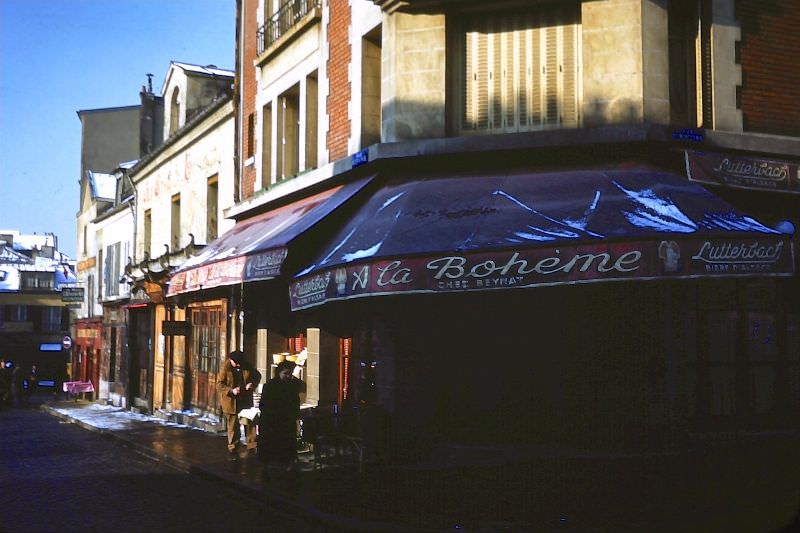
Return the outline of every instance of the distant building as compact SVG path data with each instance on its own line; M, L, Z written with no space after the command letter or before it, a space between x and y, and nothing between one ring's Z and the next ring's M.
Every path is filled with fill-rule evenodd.
M68 332L69 321L67 304L62 299L62 288L75 286L74 261L57 250L57 237L53 233L27 235L15 230L0 230L0 356L21 366L25 372L34 364L38 365L40 378L44 380L57 380L66 370L67 358L62 342Z

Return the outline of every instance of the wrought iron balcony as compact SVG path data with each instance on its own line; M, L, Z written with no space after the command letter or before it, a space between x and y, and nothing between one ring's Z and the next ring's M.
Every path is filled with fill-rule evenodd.
M309 14L321 8L321 0L290 0L280 7L279 11L269 18L261 28L257 31L257 49L259 56L269 47L303 20Z

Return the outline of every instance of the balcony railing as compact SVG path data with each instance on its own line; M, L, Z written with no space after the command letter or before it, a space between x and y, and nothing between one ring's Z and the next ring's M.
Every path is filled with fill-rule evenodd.
M290 0L283 5L257 32L257 49L260 56L267 48L281 37L287 33L309 13L321 7L321 0Z

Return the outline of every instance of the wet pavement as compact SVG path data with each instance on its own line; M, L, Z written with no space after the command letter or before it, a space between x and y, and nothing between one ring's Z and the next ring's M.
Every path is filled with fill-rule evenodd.
M221 482L317 521L326 529L373 531L723 531L790 531L797 523L800 506L800 434L748 435L666 454L595 454L572 450L529 450L525 457L500 450L491 462L448 459L432 463L412 465L366 465L361 472L352 461L325 463L322 469L313 469L312 453L301 453L297 466L290 471L265 467L256 457L245 455L232 461L226 450L225 437L106 405L82 401L57 401L41 407L51 414L114 438L143 454L177 468Z

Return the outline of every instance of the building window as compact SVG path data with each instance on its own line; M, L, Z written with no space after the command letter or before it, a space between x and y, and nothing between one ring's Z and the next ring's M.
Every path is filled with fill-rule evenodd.
M104 282L105 288L105 296L108 297L119 295L119 289L121 273L121 243L118 242L114 244L106 247L105 270Z
M277 163L277 176L280 181L297 175L299 167L299 84L294 86L279 97L277 123L278 132Z
M210 242L218 237L218 176L214 175L207 180L207 192L206 215L207 220L206 229L206 242Z
M711 8L708 0L671 0L668 5L669 59L669 86L671 122L676 125L683 125L693 127L711 127L712 123L711 47Z
M22 272L22 285L24 289L52 289L54 285L54 274L45 272Z
M361 131L361 149L380 142L381 132L381 30L380 26L362 38L362 90Z
M268 188L272 181L272 167L271 163L272 157L272 105L268 104L262 107L262 147L261 160L262 182L262 188Z
M83 238L82 246L82 250L84 257L87 253L88 241L88 227L84 225L82 234Z
M144 212L144 232L143 253L147 256L149 256L151 252L152 226L152 213L150 209L149 209Z
M95 277L92 273L87 276L87 297L86 302L87 308L87 312L86 316L90 318L94 316L94 309Z
M180 113L180 92L178 87L175 87L172 93L172 96L170 102L170 118L169 135L173 134L179 127Z
M317 71L313 71L306 79L305 118L305 169L312 169L317 167L318 121L318 86Z
M28 320L28 310L27 306L23 305L11 305L7 307L9 311L8 316L8 322L24 322Z
M177 251L180 247L180 238L181 230L180 226L181 222L181 205L180 194L172 195L171 206L171 233L170 246L172 251Z
M577 126L580 120L579 59L580 26L579 11L576 5L503 16L484 15L464 20L461 45L463 49L461 132L500 133L535 130L545 127Z
M56 332L61 331L62 321L61 323L62 315L62 308L58 307L46 307L42 309L42 332Z
M255 117L253 112L248 115L247 136L247 158L253 157L254 153L255 135Z

